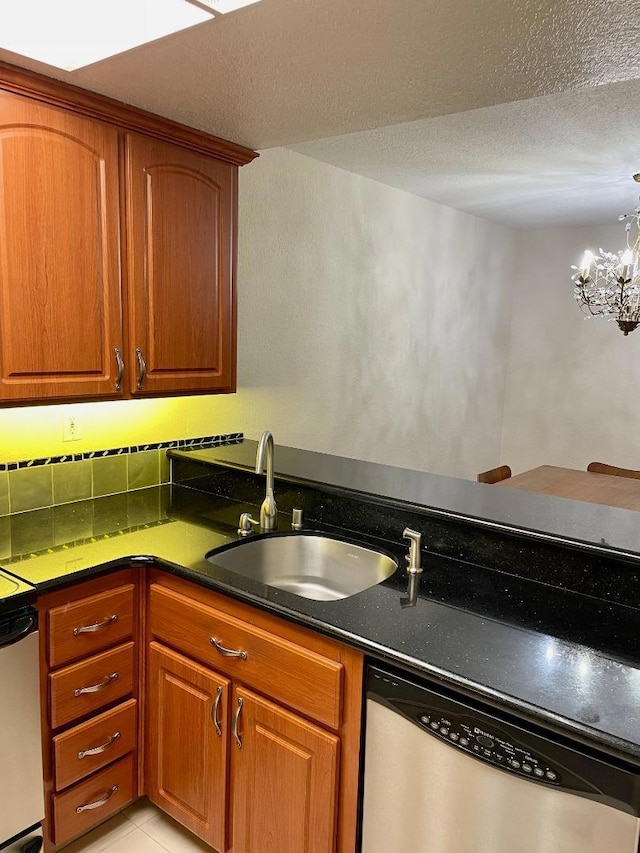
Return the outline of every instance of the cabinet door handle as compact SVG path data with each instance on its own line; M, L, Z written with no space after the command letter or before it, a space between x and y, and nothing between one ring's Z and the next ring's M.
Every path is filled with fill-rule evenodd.
M220 654L226 657L236 657L242 660L247 660L247 651L229 649L221 645L219 641L214 637L210 637L210 642Z
M139 347L135 350L138 361L139 366L139 370L137 384L137 389L138 391L142 390L142 386L145 378L146 378L147 368L145 360L142 353L142 351Z
M89 694L98 692L106 688L109 684L118 679L119 675L115 672L105 678L105 680L97 684L77 689L74 690L74 696L78 697L84 694Z
M80 760L88 756L93 756L98 755L104 752L115 742L121 737L121 732L117 732L108 738L106 742L98 746L84 750L78 752L77 756Z
M122 388L122 383L124 374L125 366L121 351L118 347L114 347L117 369L117 376L115 386L115 391L120 391Z
M211 715L218 736L222 736L222 731L219 720L218 716L218 712L220 704L222 698L223 688L220 686L217 687L216 697L213 703Z
M236 744L238 748L242 748L242 740L239 731L239 722L242 709L243 705L243 699L238 697L237 703L237 707L233 719L233 734L235 738Z
M119 789L118 785L114 785L110 790L106 791L104 795L99 799L89 803L76 807L76 813L79 814L85 811L99 808L107 803L114 793L116 793Z
M86 633L93 633L102 630L111 624L117 622L119 618L117 614L113 614L102 621L86 626L75 627L73 630L73 635L76 636Z

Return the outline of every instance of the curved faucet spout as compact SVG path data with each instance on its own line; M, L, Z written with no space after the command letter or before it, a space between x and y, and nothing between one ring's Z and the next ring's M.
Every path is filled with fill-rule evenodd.
M265 466L265 455L266 457L266 495L260 510L260 527L267 532L277 529L277 509L274 496L274 442L272 433L264 430L257 449L255 473L261 474Z

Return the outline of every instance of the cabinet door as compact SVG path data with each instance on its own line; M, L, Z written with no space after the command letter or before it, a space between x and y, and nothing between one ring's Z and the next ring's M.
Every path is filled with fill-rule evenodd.
M153 641L149 648L147 705L147 792L150 800L220 852L225 850L229 684L228 680Z
M119 269L118 134L114 128L10 94L0 93L0 401L116 395L117 371L115 348L122 349L122 330Z
M138 363L138 373L130 378L132 394L235 390L235 317L234 252L237 185L237 167L217 161L171 144L129 133L126 139L127 233L127 274L130 338L129 361Z
M234 688L232 708L240 745L234 736L232 740L233 819L233 849L239 853L331 853L335 848L339 739L293 714L243 688Z

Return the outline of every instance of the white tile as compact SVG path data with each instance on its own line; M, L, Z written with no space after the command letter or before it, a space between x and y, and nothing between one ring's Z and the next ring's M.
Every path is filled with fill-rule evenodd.
M65 853L99 853L109 847L117 841L132 833L136 829L135 825L120 813L63 849Z
M139 827L147 821L161 812L145 797L143 797L127 808L121 813L129 820Z
M167 853L167 850L143 832L142 828L135 828L133 832L118 840L104 850L103 853Z
M197 838L191 833L182 827L172 819L161 813L157 815L143 824L141 830L151 837L171 853L212 853L212 848Z

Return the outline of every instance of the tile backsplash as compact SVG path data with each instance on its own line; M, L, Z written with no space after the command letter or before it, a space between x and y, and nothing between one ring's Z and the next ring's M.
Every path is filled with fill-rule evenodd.
M57 507L88 499L121 494L167 483L170 479L169 461L166 456L166 450L173 447L182 449L211 447L240 442L243 437L242 433L228 434L117 448L0 464L0 517L35 510Z

